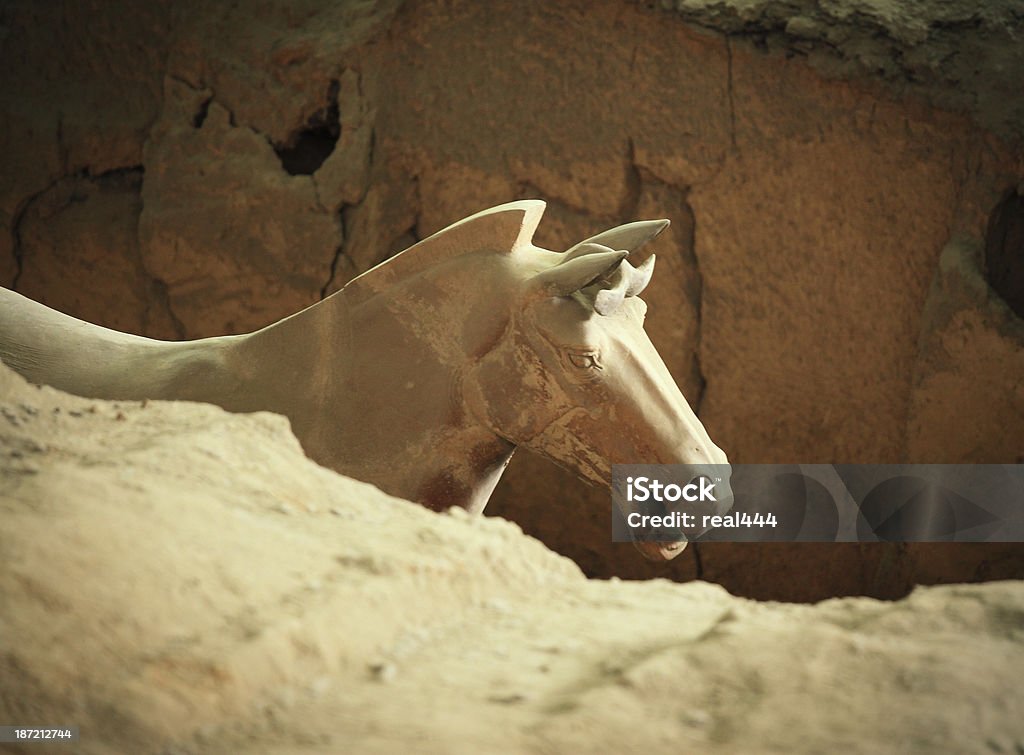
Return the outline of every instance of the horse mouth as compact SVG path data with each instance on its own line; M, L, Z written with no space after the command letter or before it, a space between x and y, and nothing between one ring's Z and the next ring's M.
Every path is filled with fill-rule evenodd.
M666 542L668 541L632 541L637 550L647 559L656 562L666 562L672 560L683 552L687 545L687 541Z

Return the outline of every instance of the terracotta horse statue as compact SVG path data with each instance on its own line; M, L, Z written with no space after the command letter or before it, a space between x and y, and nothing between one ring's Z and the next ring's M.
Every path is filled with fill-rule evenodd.
M638 297L652 276L654 256L635 269L624 258L663 230L669 220L642 221L615 227L559 253L531 244L546 204L534 199L500 205L457 222L350 281L343 289L308 308L253 333L170 343L124 334L78 320L0 288L0 358L28 379L87 397L118 400L164 399L209 402L233 412L270 411L285 415L308 456L320 464L436 510L457 506L481 512L517 446L529 447L595 484L610 485L613 462L724 464L727 460L691 409L642 327L647 306ZM681 552L685 543L637 543L648 558L669 559Z

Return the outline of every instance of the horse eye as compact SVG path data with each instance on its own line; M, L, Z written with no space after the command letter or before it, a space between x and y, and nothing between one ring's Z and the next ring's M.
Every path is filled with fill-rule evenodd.
M569 352L568 357L573 366L579 369L600 369L600 365L597 359L597 355L594 353Z

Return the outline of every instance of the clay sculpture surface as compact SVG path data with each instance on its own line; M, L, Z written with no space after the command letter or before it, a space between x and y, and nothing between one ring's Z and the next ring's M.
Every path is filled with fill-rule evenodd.
M537 199L497 206L457 222L349 282L341 291L304 310L253 333L179 342L158 341L117 332L72 318L6 289L0 289L0 358L28 379L83 396L119 400L166 399L209 402L234 412L271 411L286 416L308 456L323 465L436 510L457 506L480 513L517 446L531 448L594 484L609 485L612 463L725 464L726 459L689 406L642 327L646 306L638 297L651 278L654 256L635 268L624 258L666 228L668 220L642 221L615 227L559 253L540 248L531 242L546 205ZM683 544L637 543L647 557L669 559L681 552Z

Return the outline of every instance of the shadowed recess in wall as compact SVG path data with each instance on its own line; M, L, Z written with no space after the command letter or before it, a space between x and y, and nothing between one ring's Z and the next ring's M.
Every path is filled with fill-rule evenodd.
M339 84L338 80L332 80L328 89L326 106L313 114L309 119L305 127L292 134L285 143L274 144L274 149L285 171L291 175L310 175L316 172L334 150L341 133L340 116L338 101Z
M202 128L208 116L210 106L213 100L212 95L201 102L192 120L192 126L197 129Z
M988 225L985 249L985 275L989 284L1019 317L1024 317L1024 198L1014 189L1006 195L993 211Z

